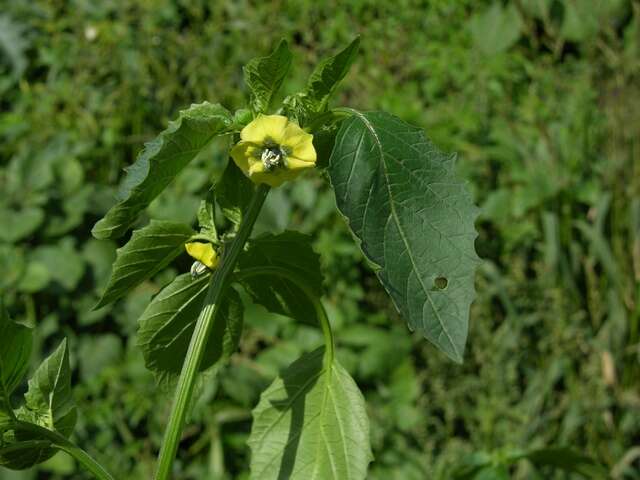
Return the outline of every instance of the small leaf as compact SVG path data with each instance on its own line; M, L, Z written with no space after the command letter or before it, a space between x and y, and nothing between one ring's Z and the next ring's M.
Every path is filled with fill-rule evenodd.
M360 239L362 252L376 267L378 277L411 328L417 330L455 361L461 362L467 336L469 308L474 296L474 273L479 260L474 249L476 208L464 183L457 180L454 170L454 157L443 154L428 141L421 130L383 112L356 113L342 122L330 161L329 172L339 210L346 218L352 231Z
M278 235L268 234L250 241L248 249L241 254L238 263L241 272L266 267L274 267L280 269L285 273L290 272L305 282L305 287L313 294L319 298L322 294L322 277L320 266L319 255L312 250L311 243L311 237L297 232L288 231ZM288 316L304 323L314 324L316 320L316 315L314 306L304 291L300 289L296 282L278 275L266 274L242 278L241 282L256 303L260 304L272 312Z
M34 424L59 433L68 438L74 429L77 417L77 411L71 392L71 374L66 339L38 368L29 382L29 388L25 396L26 404L15 412L18 420ZM46 438L31 430L21 429L18 424L6 426L3 430L0 448L0 465L15 470L30 468L51 458L57 451L54 445Z
M215 203L214 201L215 197L213 188L210 188L206 195L205 199L201 200L197 215L198 224L200 228L200 233L205 235L210 240L217 240L218 238L215 222Z
M369 425L363 397L354 381L337 361L324 365L324 348L320 348L296 361L262 393L259 403L253 411L254 420L248 443L251 449L251 479L264 480L287 478L291 480L315 478L324 479L358 480L365 479L368 465L372 459L369 435Z
M275 95L280 88L288 72L292 62L292 55L289 49L287 42L283 39L269 56L255 58L249 61L244 68L244 74L245 82L249 88L251 93L251 103L253 110L257 113L265 113L268 109Z
M326 110L327 104L329 99L342 79L346 76L358 53L360 42L360 38L356 37L348 46L335 55L327 58L321 61L310 76L306 90L303 92L305 100L312 108L313 112L320 112Z
M121 186L119 196L120 201L94 226L92 233L97 239L116 238L122 236L139 215L169 184L178 173L217 135L229 133L233 119L230 113L220 105L203 102L180 112L179 118L175 121L153 141L146 144L135 163L127 169L127 174Z
M252 181L248 179L238 167L234 161L229 161L221 178L216 184L214 189L216 200L226 218L236 225L239 225L242 219L242 215L248 206L252 198L255 189Z
M18 418L58 432L67 437L73 432L77 417L77 409L72 396L71 385L71 373L68 354L67 341L63 340L59 347L40 365L29 381L29 388L25 395L26 405L18 411Z
M45 215L42 209L35 207L29 207L17 210L0 205L0 224L2 227L0 230L0 240L10 243L14 243L30 235L41 225Z
M22 381L28 369L32 346L32 333L31 329L16 323L10 319L1 299L0 300L0 412L12 409L9 400L10 396L13 391Z
M195 326L206 296L210 275L205 275L194 280L189 273L179 276L159 293L144 311L139 321L138 344L142 349L147 368L157 373L180 373ZM205 370L221 359L227 359L237 348L242 329L243 315L243 307L239 295L233 288L229 287L225 293L208 340L200 370Z
M129 292L136 286L167 266L173 259L184 252L184 244L195 232L187 225L174 222L152 220L147 227L134 231L130 241L117 251L117 255L109 282L102 297L94 309L99 308L116 300Z

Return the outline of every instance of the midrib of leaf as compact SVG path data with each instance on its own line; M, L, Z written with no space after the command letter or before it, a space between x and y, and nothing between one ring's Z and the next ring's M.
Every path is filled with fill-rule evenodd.
M172 313L169 315L167 320L163 323L162 327L158 328L150 338L148 344L151 344L170 321L174 317L192 303L197 296L205 289L209 286L207 282L203 282L203 286L197 290L197 292L186 302L177 309L171 310ZM174 292L170 295L162 299L163 302L166 301L192 287L192 284L189 284L184 287ZM167 314L168 310L160 311L146 318L151 319ZM167 345L171 345L176 340L178 336L175 336L173 340ZM209 277L202 277L204 278L197 281L202 281L203 279ZM191 324L188 324L184 327L186 328Z
M389 197L389 203L392 217L399 232L412 265L413 271L417 278L434 314L454 351L457 357L461 356L444 322L434 304L430 294L422 279L406 237L406 234L400 223L395 206L385 159L385 155L382 149L382 145L376 131L366 117L359 112L354 110L353 115L359 118L374 138L374 142L378 149L385 179L386 187ZM368 207L372 189L370 189L367 202ZM402 142L415 150L415 149L404 141ZM400 163L396 158L396 163Z

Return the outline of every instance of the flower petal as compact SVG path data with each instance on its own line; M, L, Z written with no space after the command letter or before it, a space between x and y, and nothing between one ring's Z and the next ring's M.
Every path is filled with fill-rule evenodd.
M231 149L230 154L233 159L238 167L248 176L249 172L251 162L255 157L256 153L259 149L255 146L249 143L241 141Z
M263 145L266 141L270 141L280 145L285 136L285 130L288 120L286 117L279 115L259 115L258 117L243 128L240 135L242 140L248 142L258 145Z
M185 243L185 248L188 254L193 258L199 261L211 269L215 268L219 262L219 258L216 251L210 243L194 242Z

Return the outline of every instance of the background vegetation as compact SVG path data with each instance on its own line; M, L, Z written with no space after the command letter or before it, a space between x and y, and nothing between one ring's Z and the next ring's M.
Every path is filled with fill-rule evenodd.
M169 409L170 391L157 386L135 346L136 319L152 295L175 274L189 269L186 255L114 306L92 312L119 244L91 239L90 228L111 204L123 167L189 103L211 100L239 109L246 98L240 68L250 57L265 54L281 36L289 39L298 58L285 92L298 90L319 57L348 43L356 33L362 34L362 52L341 90L342 102L360 109L384 109L418 125L443 149L459 152L459 173L470 180L477 201L483 208L476 247L484 261L479 272L465 364L455 365L418 336L411 335L365 263L335 209L332 194L318 174L272 193L257 230L278 232L288 227L314 234L326 277L326 304L339 341L338 356L366 394L375 458L370 479L448 479L461 465L489 455L498 466L521 448L567 445L596 458L618 479L640 478L640 2L633 0L586 0L452 1L438 0L259 1L151 0L4 1L0 15L0 292L15 319L37 327L34 366L64 336L69 336L80 419L76 440L109 467L119 479L149 478ZM204 377L178 460L179 479L240 478L246 476L251 407L279 370L322 341L318 331L247 305L247 323L240 349L216 381ZM196 161L149 209L149 217L193 221L198 200L224 165L226 144L217 143ZM24 473L0 471L3 480L84 478L65 455L58 455L38 470ZM567 478L519 460L492 478Z

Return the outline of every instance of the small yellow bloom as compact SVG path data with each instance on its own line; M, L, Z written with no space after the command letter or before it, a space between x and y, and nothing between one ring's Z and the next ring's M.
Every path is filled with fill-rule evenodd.
M210 269L214 269L219 263L219 255L210 243L194 242L185 243L185 249L189 255L206 266Z
M313 135L305 132L294 122L281 115L260 115L242 129L240 136L242 140L231 149L231 156L240 169L255 183L264 183L273 187L280 186L283 182L293 179L306 169L314 167L316 162L316 153L312 143Z

